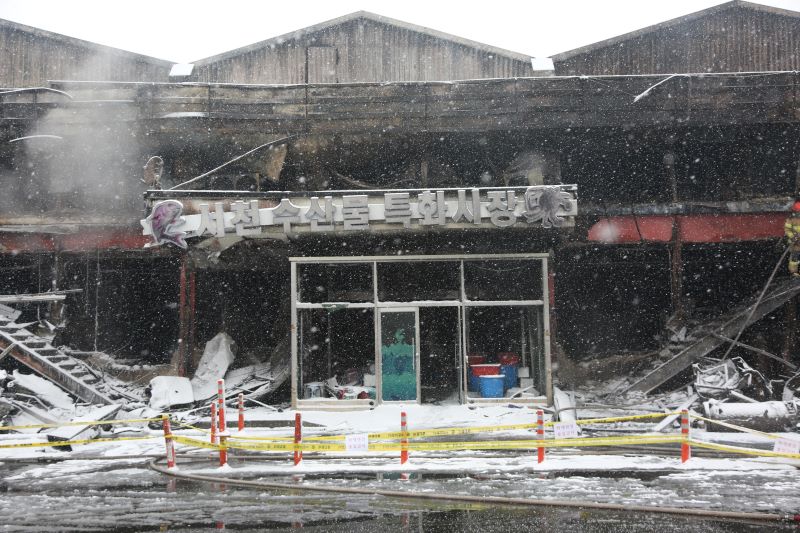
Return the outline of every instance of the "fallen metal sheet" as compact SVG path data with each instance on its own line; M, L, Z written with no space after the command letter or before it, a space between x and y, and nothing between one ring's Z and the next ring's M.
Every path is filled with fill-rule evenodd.
M150 408L157 410L168 409L174 407L192 405L195 401L192 385L189 379L185 377L173 376L157 376L150 380L150 398L148 404Z
M8 318L13 321L14 321L20 316L22 312L0 303L0 315L4 316Z
M86 425L73 425L56 428L45 432L49 442L66 441L80 439L87 439L96 436L96 426L99 424L90 424ZM88 413L82 416L74 418L69 422L93 422L113 419L117 412L121 409L122 405L107 405L92 410ZM71 446L59 446L59 449L71 451Z
M0 398L0 402L13 407L37 420L39 423L52 424L56 423L55 419L51 418L46 411L35 408L25 404L25 403L5 398Z

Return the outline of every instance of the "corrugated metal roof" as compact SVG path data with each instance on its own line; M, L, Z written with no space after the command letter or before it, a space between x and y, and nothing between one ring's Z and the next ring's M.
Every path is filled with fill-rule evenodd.
M551 56L554 61L563 61L580 54L584 54L639 37L643 35L689 22L737 7L789 17L800 18L800 12L771 7L742 0L733 0L706 9L637 30L588 45Z
M195 66L199 67L234 57L270 46L278 45L343 24L360 19L368 20L378 23L396 27L462 45L468 47L528 63L530 59L529 55L507 50L432 29L386 17L365 11L359 11L311 26L213 56L195 61Z
M41 37L56 40L71 46L79 47L105 53L109 53L117 56L124 57L149 63L161 66L171 66L174 62L140 54L76 38L7 20L0 18L0 28L7 28L11 30L29 34L35 37Z

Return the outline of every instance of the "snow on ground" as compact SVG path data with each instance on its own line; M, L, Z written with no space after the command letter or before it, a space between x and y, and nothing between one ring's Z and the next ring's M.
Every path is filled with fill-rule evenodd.
M694 457L684 465L676 455L644 455L633 450L625 455L611 455L596 449L550 449L541 465L536 463L535 451L412 452L408 463L400 469L398 453L308 454L299 467L293 467L291 453L271 453L271 460L241 459L237 450L231 452L230 468L220 472L214 451L177 445L179 472L326 486L356 486L367 489L530 498L730 510L790 513L800 508L798 469L778 461L754 457L716 458ZM70 452L50 447L0 449L0 514L10 531L26 531L46 523L56 531L91 528L103 530L116 523L142 529L199 525L206 527L265 527L266 522L319 524L326 531L326 520L372 520L412 509L425 513L431 504L384 499L367 496L222 488L224 484L200 484L172 479L147 469L148 456L164 456L163 433L137 422L100 435L152 439L119 441L77 446ZM304 436L398 431L401 411L407 412L409 429L525 424L535 422L535 408L504 405L472 408L460 405L397 405L381 405L372 410L351 412L303 411ZM257 408L247 410L245 435L292 436L295 411ZM753 434L718 433L693 430L695 438L766 447L769 439ZM662 530L677 519L661 518L647 527L630 528L631 520L650 523L649 519L627 514L612 523L629 531ZM443 439L530 439L535 435L528 429ZM605 434L649 430L655 421L604 425ZM45 441L44 435L0 433L0 443ZM593 520L605 521L609 515L599 515L569 530L596 531ZM205 431L172 427L175 433L207 440ZM517 523L525 513L516 508L500 519ZM561 521L537 524L547 530L562 529ZM33 458L59 460L48 465L22 462ZM676 527L670 531L730 530ZM411 481L398 481L400 471L414 475ZM454 509L460 505L440 503L435 510ZM229 424L236 419L235 409L227 411ZM186 421L193 424L209 422L187 416ZM120 417L138 417L143 414L137 411ZM534 511L529 516L544 516L540 513L560 511ZM621 409L619 415L635 413Z
M407 412L408 430L502 425L531 424L535 422L536 409L506 405L475 407L460 405L398 405L380 405L372 410L351 412L302 411L304 438L319 435L361 434L400 430L400 412ZM635 456L635 450L624 456L611 456L586 448L582 450L548 449L548 459L541 465L532 465L528 458L470 459L471 452L435 452L436 458L412 457L410 471L482 471L487 468L497 471L511 471L530 466L538 470L558 471L575 470L597 471L602 470L725 469L745 471L754 469L789 468L787 461L743 456L733 459L711 459L695 457L683 467L675 457ZM0 449L0 460L41 457L110 456L138 456L164 453L164 443L161 431L140 423L114 427L100 436L121 438L114 442L75 446L72 452L50 447ZM247 436L293 436L295 412L291 410L281 412L264 408L254 408L246 411L246 423L250 425L240 435ZM385 453L369 452L377 458L375 464L361 460L351 462L344 453L337 454L330 462L307 462L307 468L318 468L326 472L343 471L397 471L396 460L384 461ZM744 433L719 433L693 429L693 437L702 440L771 449L773 441L761 435ZM587 429L584 435L648 433L653 423L604 423L596 432ZM531 439L536 437L532 430L514 430L444 438L439 440L478 440ZM46 442L46 435L8 433L0 435L0 443ZM173 426L174 433L202 440L208 440L208 432L183 428L177 424ZM286 473L285 466L279 464L248 466L264 473ZM190 450L178 444L178 452L190 451L208 455L210 450ZM229 426L236 417L235 410L228 410ZM152 437L147 440L123 440L127 438ZM205 420L186 419L192 423L209 422ZM446 453L451 453L451 459L442 458ZM666 433L678 433L675 428ZM232 429L233 436L240 433ZM429 452L416 455L433 455Z

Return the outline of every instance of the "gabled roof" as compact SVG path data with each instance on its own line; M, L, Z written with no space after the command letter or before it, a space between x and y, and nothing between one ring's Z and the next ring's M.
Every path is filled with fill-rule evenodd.
M279 45L291 40L295 40L311 34L353 21L361 19L367 20L382 24L393 26L439 39L446 40L467 47L525 62L530 62L530 55L511 51L467 39L425 27L405 22L364 11L359 11L347 15L249 45L199 60L194 62L195 66L201 66L238 56L252 51L261 49L268 46Z
M639 37L643 35L686 23L734 8L741 8L778 15L800 18L800 12L792 11L749 2L742 0L733 0L700 11L676 18L598 42L551 56L554 61L563 61L580 54L584 54Z
M49 31L25 25L4 19L0 19L0 29L7 28L11 30L29 34L33 36L55 40L70 46L83 48L95 51L99 53L111 54L129 59L141 61L161 66L167 67L171 66L174 62L169 61L131 52L116 48L95 43Z

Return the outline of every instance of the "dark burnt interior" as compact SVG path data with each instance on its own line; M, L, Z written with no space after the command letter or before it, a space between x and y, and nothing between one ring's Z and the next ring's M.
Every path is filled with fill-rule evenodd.
M240 191L314 191L577 184L579 212L574 230L548 234L517 230L436 230L407 235L371 234L296 237L283 242L246 240L224 250L202 249L182 258L181 250L116 249L113 243L91 251L93 243L61 247L43 238L38 250L3 254L3 294L75 289L62 307L60 340L77 349L106 351L121 358L163 363L173 360L180 332L180 280L183 259L194 280L195 302L190 339L196 358L206 341L223 330L235 339L241 364L267 360L287 340L289 311L288 256L551 252L554 277L553 336L569 357L577 360L658 347L680 302L683 321L711 318L757 293L783 250L778 238L714 243L641 242L608 244L587 241L587 231L598 222L620 215L682 214L781 211L797 188L800 150L797 124L787 121L741 124L648 121L646 116L629 124L583 126L532 121L523 127L451 127L446 131L413 131L407 128L298 134L287 142L253 153L192 184L192 189L223 191L232 198ZM161 186L166 189L200 175L282 134L267 134L244 122L177 120L160 129L144 119L122 125L96 113L83 117L80 126L55 113L46 131L64 138L7 142L0 151L0 176L7 190L5 216L16 223L47 225L54 243L83 224L139 231L134 221L144 214L142 165L155 154L165 160ZM437 284L436 274L422 271L406 275L408 286ZM52 305L38 304L23 307L30 319L50 316ZM771 350L784 351L794 340L767 338ZM7 140L27 133L16 124L2 131ZM448 351L447 339L430 339L437 351ZM454 385L450 376L439 386L438 397ZM763 320L783 321L782 309ZM677 283L673 257L680 251ZM66 184L63 176L82 176Z

